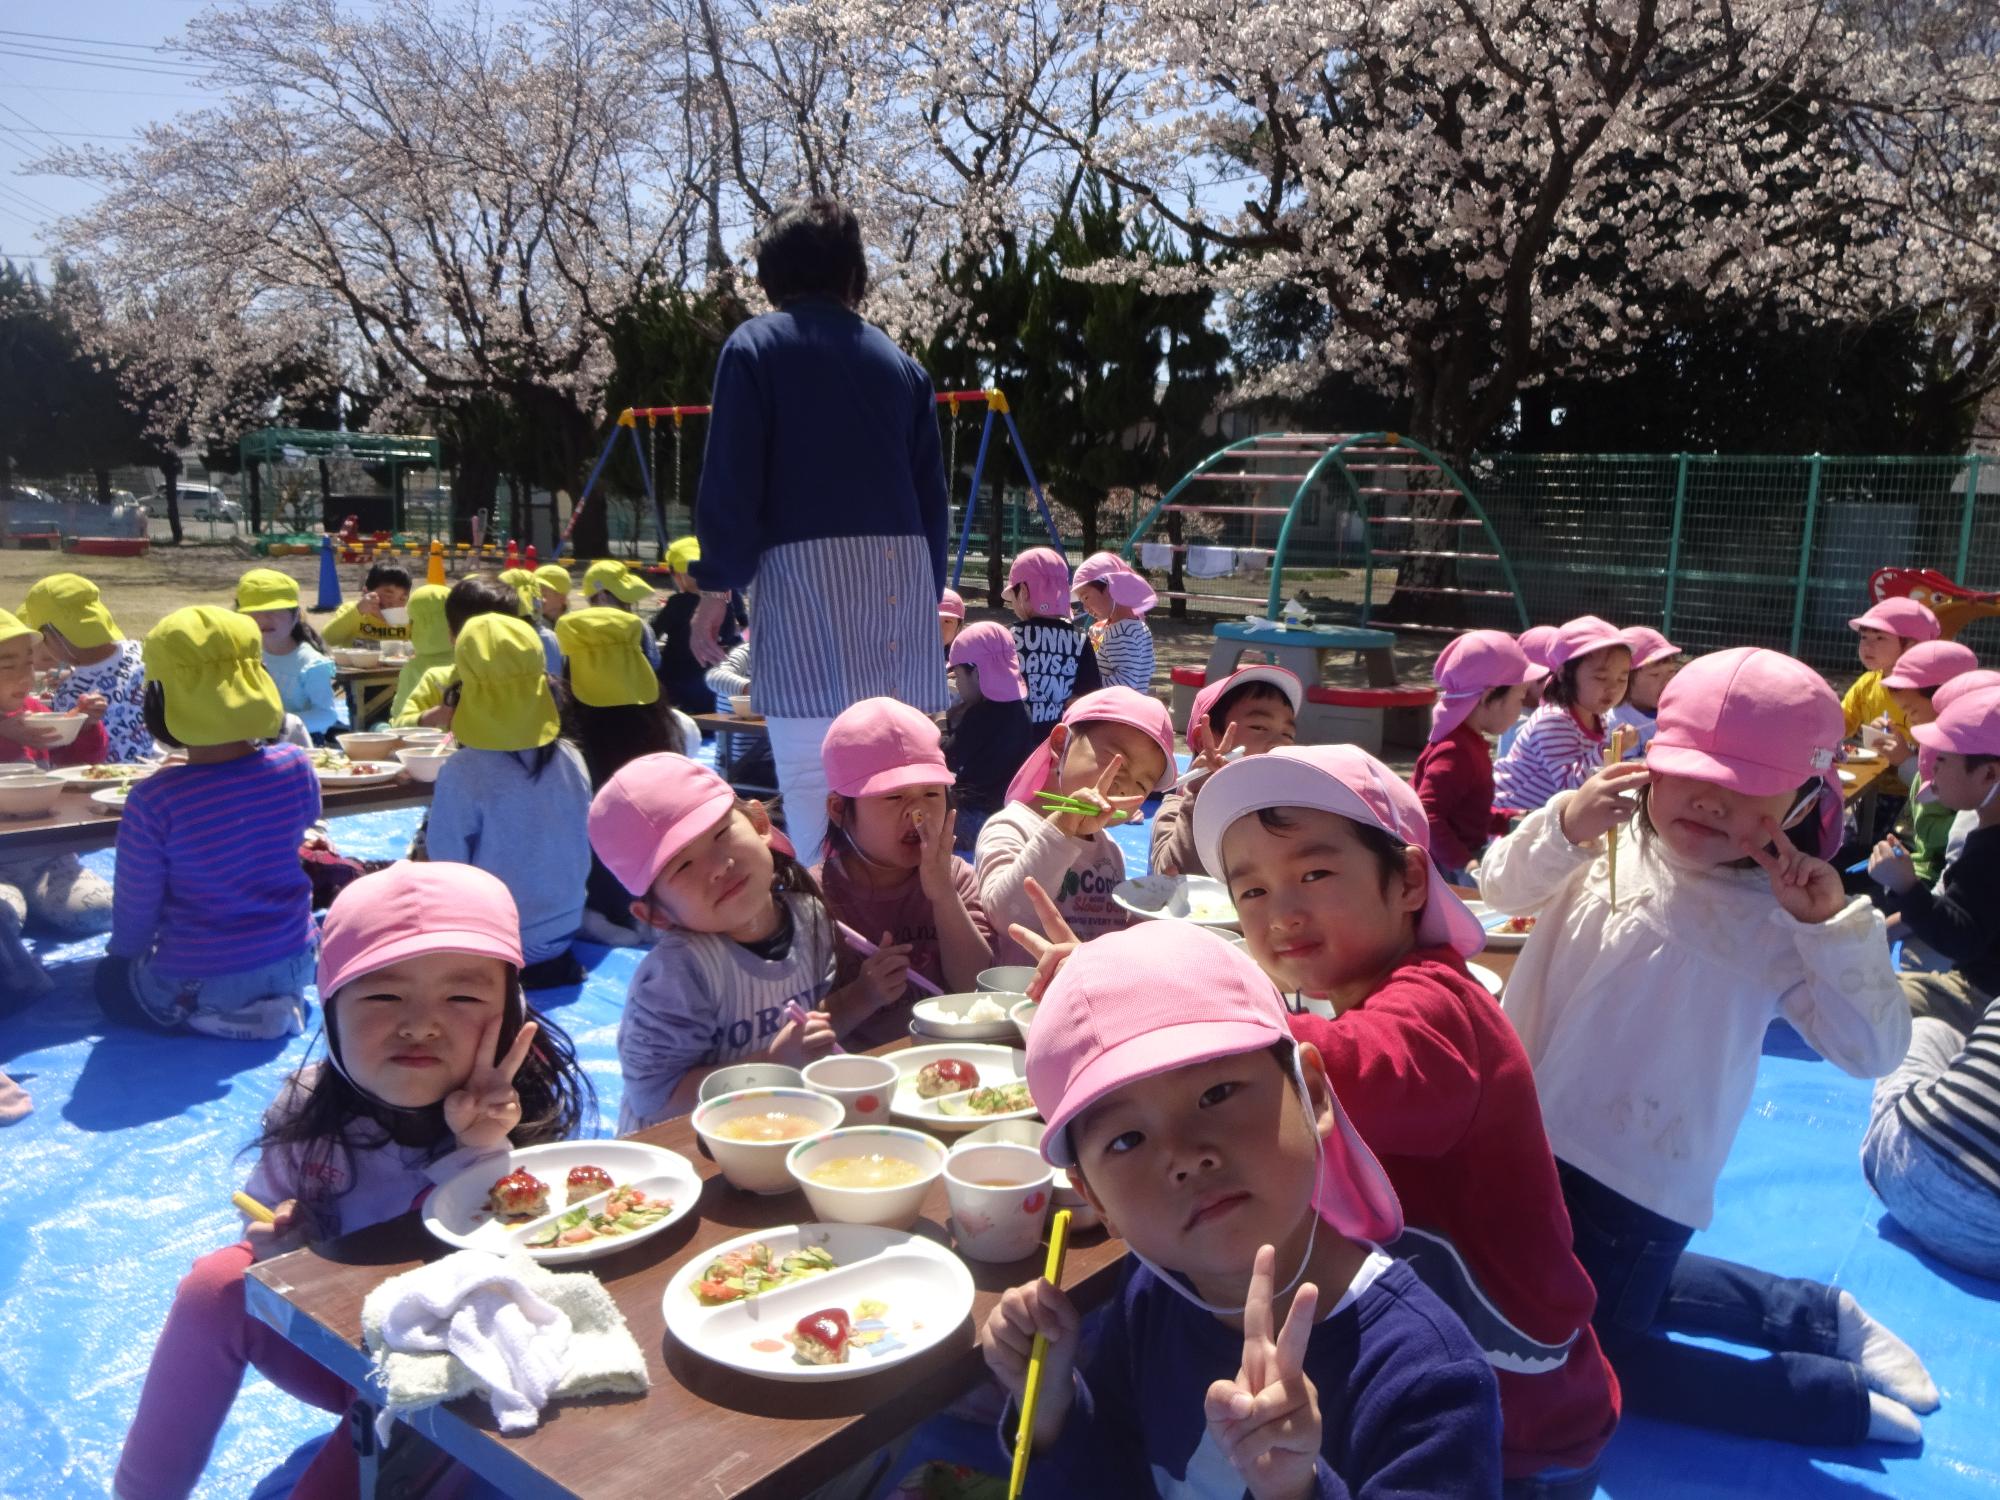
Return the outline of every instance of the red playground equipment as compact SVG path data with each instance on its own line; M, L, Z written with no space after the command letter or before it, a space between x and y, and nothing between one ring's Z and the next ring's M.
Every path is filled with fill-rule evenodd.
M1939 619L1942 639L1953 640L1966 625L1977 619L2000 616L2000 593L1976 591L1965 587L1933 569L1885 567L1871 575L1869 590L1872 603L1894 597L1911 598L1929 608Z

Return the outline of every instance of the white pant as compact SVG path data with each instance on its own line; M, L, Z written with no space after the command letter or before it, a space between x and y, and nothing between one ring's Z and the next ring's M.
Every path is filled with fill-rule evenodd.
M778 784L782 795L786 830L801 863L811 868L819 862L827 829L825 806L829 790L822 759L822 744L833 721L832 717L774 718L766 719Z

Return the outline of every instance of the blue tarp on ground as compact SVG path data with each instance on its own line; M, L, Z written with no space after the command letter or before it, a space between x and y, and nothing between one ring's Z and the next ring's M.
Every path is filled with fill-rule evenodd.
M233 1238L239 1221L228 1200L250 1167L239 1153L286 1073L306 1058L311 1037L259 1045L108 1030L89 995L86 970L102 941L45 952L62 992L0 1023L0 1064L34 1093L38 1111L0 1137L0 1496L104 1496L175 1281L195 1257ZM1658 1496L1908 1496L1939 1500L2000 1496L2000 1285L1942 1269L1901 1237L1862 1182L1856 1160L1870 1089L1793 1045L1772 1046L1721 1188L1718 1220L1696 1249L1842 1285L1921 1352L1944 1394L1945 1407L1926 1421L1922 1449L1797 1450L1630 1418L1609 1452L1602 1494L1621 1500ZM329 1416L302 1408L253 1374L235 1408L199 1494L219 1500L246 1495L302 1441L333 1426ZM570 1033L597 1089L606 1129L618 1110L615 1032L636 953L586 949L587 982L536 1000ZM366 857L399 855L419 816L411 810L344 817L333 828L342 851ZM927 1429L925 1447L998 1467L986 1435L960 1426ZM1120 833L1135 871L1145 864L1145 829ZM90 861L108 876L108 853Z

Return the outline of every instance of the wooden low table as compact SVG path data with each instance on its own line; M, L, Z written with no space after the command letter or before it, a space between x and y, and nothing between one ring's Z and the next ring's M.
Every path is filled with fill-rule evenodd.
M1355 626L1257 627L1239 620L1217 623L1207 670L1209 682L1216 682L1235 670L1243 655L1258 651L1275 664L1293 672L1309 689L1324 682L1324 658L1330 653L1353 651L1361 654L1370 687L1387 687L1396 685L1393 632Z
M516 1497L700 1497L797 1497L866 1459L958 1398L985 1374L973 1335L1006 1289L1039 1276L1044 1252L1007 1266L967 1260L977 1290L971 1316L942 1344L905 1365L825 1386L782 1383L742 1375L692 1355L666 1334L661 1297L671 1276L682 1264L743 1233L812 1219L803 1192L768 1197L739 1193L722 1179L684 1116L632 1137L681 1153L705 1180L697 1212L653 1240L586 1266L610 1291L645 1356L652 1389L645 1395L552 1402L534 1433L500 1436L484 1399L471 1398L402 1419L436 1446ZM450 1251L423 1230L414 1212L316 1249L300 1250L253 1267L246 1282L250 1312L361 1392L372 1365L361 1344L360 1311L365 1296L383 1281ZM1114 1294L1123 1244L1096 1229L1073 1237L1062 1283L1083 1309L1097 1306ZM946 1195L941 1180L931 1191L916 1232L948 1245Z
M114 847L123 814L95 803L84 793L71 789L65 790L53 815L31 819L0 819L0 860L31 854L48 856ZM363 787L321 788L323 812L325 817L429 802L435 784L415 781L404 773L396 781Z
M376 720L385 721L389 718L401 669L399 665L373 668L337 668L334 683L345 693L349 710L348 729L360 732Z
M739 782L735 772L748 751L747 747L754 742L769 742L768 723L762 715L744 716L721 712L709 712L691 716L695 722L717 736L717 773L734 787L761 795L776 795L778 788Z
M1853 775L1851 782L1842 777L1842 790L1845 803L1854 809L1857 829L1863 842L1871 847L1881 787L1884 781L1895 781L1895 768L1884 755L1870 760L1843 762L1839 769Z

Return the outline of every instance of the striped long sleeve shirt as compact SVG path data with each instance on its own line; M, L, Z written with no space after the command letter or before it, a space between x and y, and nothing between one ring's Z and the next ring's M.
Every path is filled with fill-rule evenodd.
M1594 731L1587 729L1569 709L1546 703L1535 711L1505 754L1494 766L1494 806L1525 812L1540 808L1559 792L1576 789L1600 768L1606 739L1602 726Z
M111 956L149 959L162 974L202 979L252 970L297 954L314 942L310 883L299 861L300 842L322 811L318 783L305 750L278 743L231 761L170 767L133 786L117 835Z
M1155 668L1155 645L1149 628L1142 618L1112 621L1091 633L1104 686L1124 686L1143 694L1149 692Z
M1995 1191L2000 1193L2000 1000L1991 1001L1964 1046L1941 1075L1911 1088L1896 1104L1903 1123L1941 1153Z

